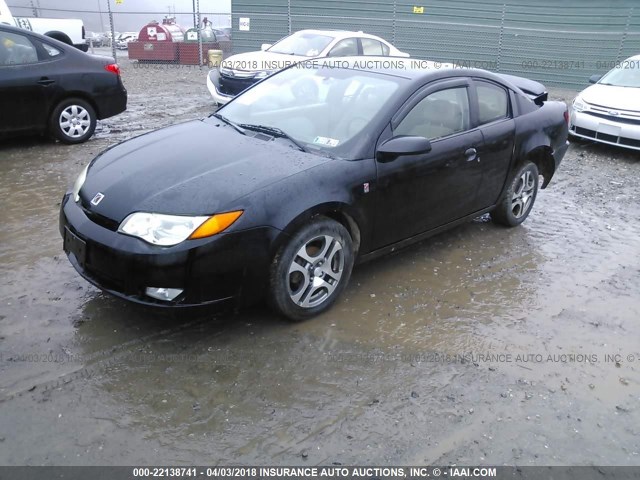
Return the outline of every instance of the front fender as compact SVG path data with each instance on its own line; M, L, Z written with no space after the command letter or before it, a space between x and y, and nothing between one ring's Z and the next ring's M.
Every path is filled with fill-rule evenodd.
M258 216L269 226L276 228L282 232L273 248L275 252L289 236L317 215L325 215L340 221L355 235L353 222L357 231L357 242L362 253L368 251L369 243L373 230L372 214L375 207L375 164L373 159L353 161L334 160L324 163L269 186L253 195L251 204L260 210Z

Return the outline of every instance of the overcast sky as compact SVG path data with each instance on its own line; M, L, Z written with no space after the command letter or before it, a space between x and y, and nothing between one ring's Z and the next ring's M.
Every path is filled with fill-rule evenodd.
M34 16L32 5L37 9L38 16L45 17L56 17L81 18L84 22L87 31L109 31L109 17L107 11L107 0L6 0L14 16ZM123 0L122 4L116 5L114 0L110 0L114 18L115 30L120 32L127 31L138 31L146 24L153 20L161 21L164 15L175 10L179 23L186 27L193 27L193 15L184 13L192 12L194 0ZM207 16L214 26L230 26L231 0L200 0L200 9L202 17ZM139 13L124 13L126 12L141 12Z

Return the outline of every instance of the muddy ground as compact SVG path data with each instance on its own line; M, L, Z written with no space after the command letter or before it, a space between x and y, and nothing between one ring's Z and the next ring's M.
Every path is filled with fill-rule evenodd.
M587 143L573 144L550 187L539 194L533 213L521 228L503 229L482 218L403 251L357 268L342 300L329 313L300 324L289 324L261 307L239 313L221 312L188 319L159 316L106 296L79 277L65 257L57 226L59 201L82 167L106 146L157 127L205 115L213 110L205 85L205 69L135 66L123 60L123 77L130 94L128 112L101 123L96 137L82 146L65 146L37 138L13 140L0 145L0 457L0 464L67 465L86 464L397 464L640 465L640 154ZM555 96L571 100L571 92L554 92Z

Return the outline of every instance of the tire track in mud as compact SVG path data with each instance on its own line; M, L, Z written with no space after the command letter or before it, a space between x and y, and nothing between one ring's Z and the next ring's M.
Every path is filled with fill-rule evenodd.
M163 329L147 335L137 338L82 356L86 364L75 371L63 374L52 380L42 380L32 383L32 386L14 390L0 397L0 404L30 392L44 392L66 386L75 381L89 379L111 367L123 363L128 358L136 354L131 351L136 347L159 339L166 340L182 332L204 324L214 322L218 325L223 326L222 322L216 322L217 318L203 317L183 323L175 327ZM226 328L221 328L212 336L216 337L226 333Z

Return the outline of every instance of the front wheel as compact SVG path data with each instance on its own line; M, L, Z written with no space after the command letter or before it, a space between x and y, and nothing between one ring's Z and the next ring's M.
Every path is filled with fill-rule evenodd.
M95 111L91 105L84 100L77 98L71 98L64 100L57 105L52 114L50 120L50 130L54 137L64 143L71 144L76 144L84 142L92 136L96 127L97 119Z
M272 262L270 277L270 303L275 310L292 321L300 321L322 313L332 306L347 284L353 267L354 259L352 239L344 226L333 220L323 217L319 217L295 233L288 243L282 247Z
M511 178L506 191L500 202L491 213L492 220L500 224L511 227L519 225L526 219L530 212L535 201L538 189L539 177L537 166L531 162L527 162L519 168Z

